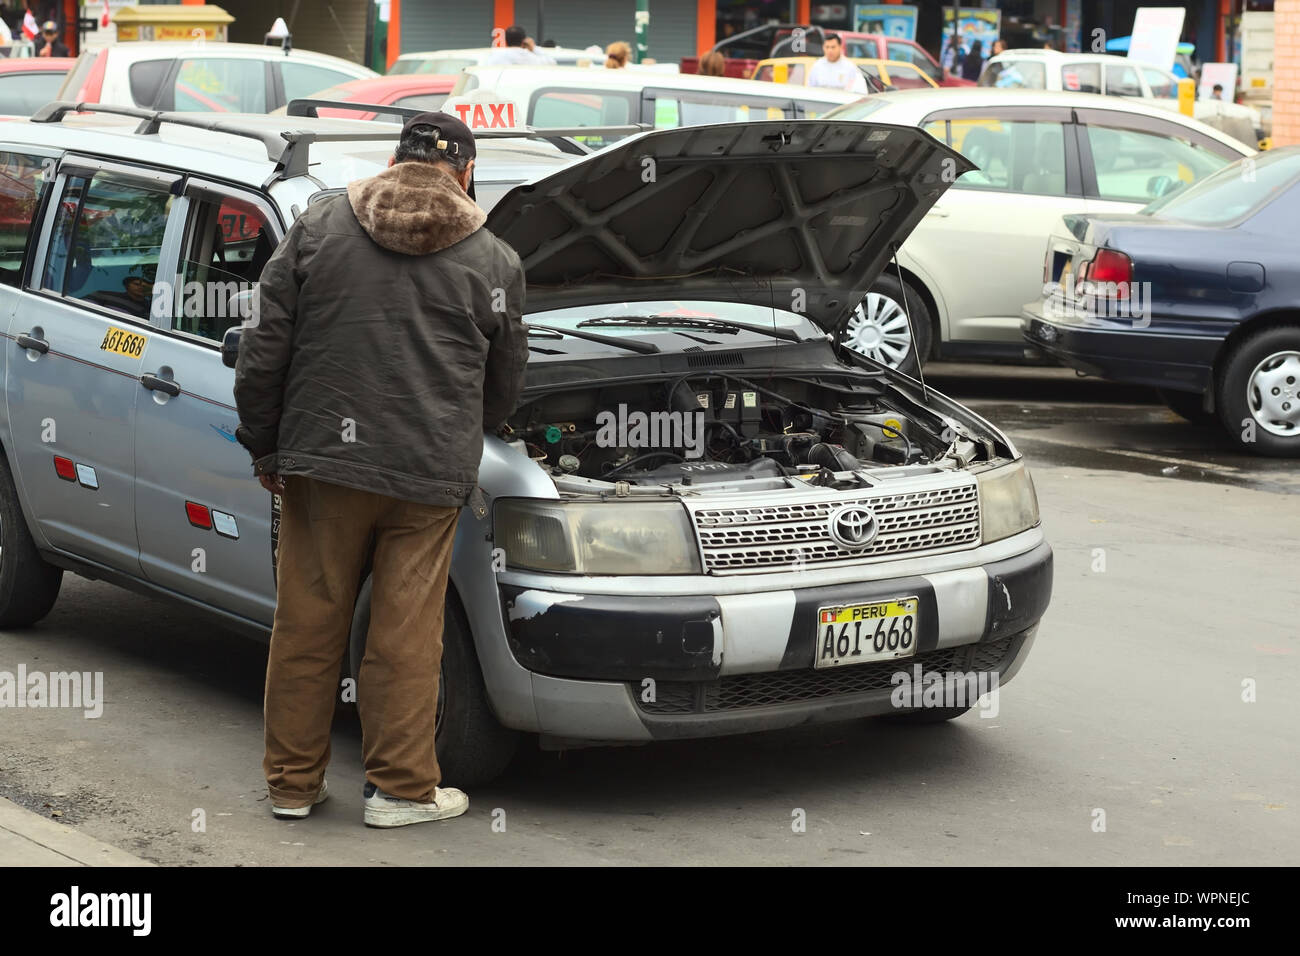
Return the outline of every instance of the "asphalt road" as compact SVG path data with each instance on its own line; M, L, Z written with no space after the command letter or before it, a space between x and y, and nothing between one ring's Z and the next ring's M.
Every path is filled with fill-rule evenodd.
M100 719L60 710L0 711L0 794L148 859L168 864L764 864L1284 864L1300 856L1300 694L1300 587L1300 467L1235 454L1213 429L1185 424L1144 392L1080 379L1065 371L935 365L929 381L1007 427L1030 460L1057 569L1053 601L1027 666L1002 692L996 719L970 713L948 725L913 728L870 720L755 736L552 754L528 751L498 783L471 792L471 812L457 820L381 833L361 826L360 730L354 718L341 712L335 728L330 801L296 824L271 819L261 774L261 701L266 649L168 604L69 576L53 613L33 631L0 633L0 669L104 671L107 698Z

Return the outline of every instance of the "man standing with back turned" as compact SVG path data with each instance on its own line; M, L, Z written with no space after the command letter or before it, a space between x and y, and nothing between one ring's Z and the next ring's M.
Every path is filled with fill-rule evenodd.
M266 680L264 769L275 817L304 818L326 795L324 775L330 752L330 729L356 598L372 549L373 596L367 641L357 688L366 775L364 821L369 826L391 827L457 816L469 807L463 791L442 787L434 745L446 583L460 507L482 507L477 485L483 430L499 428L516 405L527 359L527 329L522 322L524 275L516 252L483 228L485 215L472 199L475 144L468 127L446 113L423 113L406 122L388 170L350 184L347 193L312 204L299 216L261 275L257 319L243 330L234 386L240 421L236 436L254 457L254 472L267 490L282 496L276 607Z

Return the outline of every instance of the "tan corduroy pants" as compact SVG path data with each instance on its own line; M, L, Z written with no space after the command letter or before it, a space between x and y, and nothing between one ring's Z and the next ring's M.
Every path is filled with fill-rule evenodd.
M272 800L281 807L309 806L319 792L330 755L330 732L360 579L373 537L373 589L369 630L357 688L366 779L391 796L422 802L431 801L441 778L434 743L446 585L459 508L414 503L299 476L287 476L282 497L277 580L277 599L265 688L265 773Z

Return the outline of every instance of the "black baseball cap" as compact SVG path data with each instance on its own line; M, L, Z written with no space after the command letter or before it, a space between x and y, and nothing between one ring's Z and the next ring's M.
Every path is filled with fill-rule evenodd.
M404 123L401 134L401 140L407 139L413 129L420 126L428 126L433 128L436 141L436 149L449 157L468 161L476 158L476 142L470 129L460 120L448 113L437 111L431 111L415 115ZM476 198L472 176L467 192L471 199Z

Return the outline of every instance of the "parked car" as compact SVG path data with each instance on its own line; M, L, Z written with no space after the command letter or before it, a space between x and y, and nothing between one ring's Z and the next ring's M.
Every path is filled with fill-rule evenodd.
M467 67L487 64L489 58L493 51L500 48L485 47L481 48L451 49L400 54L387 71L388 75L432 74L445 75L457 74ZM589 50L555 47L538 47L536 51L555 60L555 65L605 68L605 54L596 54Z
M735 34L716 43L712 50L722 53L726 62L726 76L741 78L752 76L760 60L775 57L812 55L819 58L822 53L822 39L827 31L819 26L792 24L769 24ZM926 49L912 40L884 35L831 30L844 42L845 55L855 58L899 61L911 63L923 71L941 87L973 85L973 81L963 79L944 69ZM688 57L681 60L681 72L686 73L699 73L699 57Z
M263 113L276 109L289 101L349 80L379 76L367 67L337 57L296 49L286 54L280 47L238 43L209 44L204 46L179 42L128 42L85 51L79 57L57 94L57 99L186 112L222 112Z
M55 58L30 57L26 58L0 58L0 116L27 117L48 102L57 98L57 93L74 62L73 58Z
M1066 53L1053 50L1010 50L989 59L980 74L979 85L989 87L1081 92L1144 99L1152 105L1171 112L1179 112L1177 76L1172 72L1122 56L1106 54ZM1257 144L1264 134L1259 110L1244 105L1212 99L1195 99L1193 106L1193 117L1246 143Z
M459 77L422 73L407 73L353 80L310 94L310 98L437 111L441 109ZM401 113L395 112L363 111L324 107L317 112L324 117L349 117L390 122L400 122ZM287 107L281 107L276 113L283 112Z
M1112 380L1158 387L1172 409L1193 421L1218 420L1242 450L1279 457L1300 457L1300 267L1294 252L1294 224L1300 216L1300 147L1286 147L1235 163L1132 214L1082 214L1065 216L1049 238L1042 295L1025 307L1022 329L1027 343L1071 367Z
M804 87L792 88L747 79L607 70L592 73L565 67L483 66L465 68L446 107L453 110L455 102L492 102L508 104L506 112L516 117L516 122L543 128L606 127L643 126L656 129L761 119L815 118L839 106L857 101L862 95L833 89ZM463 118L471 127L494 124L494 115L480 107L478 113L468 112ZM584 142L596 147L613 141L614 135L584 137ZM477 123L475 114L487 124Z
M1019 323L1023 304L1041 292L1041 261L1045 240L1063 214L1073 212L1135 211L1165 192L1203 177L1252 152L1249 147L1190 118L1150 107L1144 100L1094 97L1085 94L971 88L905 91L873 95L825 116L920 127L956 149L980 168L963 176L938 200L898 253L901 279L892 267L875 285L843 333L845 343L888 365L910 369L930 354L942 358L1023 359L1025 351ZM904 309L904 288L917 343L912 341Z
M555 748L730 734L891 713L923 722L953 718L974 702L895 706L896 674L1015 676L1029 651L1050 596L1052 565L1027 467L1011 441L983 418L918 382L833 346L825 335L943 187L942 170L970 164L921 130L867 124L761 122L655 131L581 158L527 139L483 139L477 166L484 180L521 183L489 197L488 227L517 249L527 272L531 353L524 396L502 433L485 435L479 482L485 499L462 513L450 572L437 749L446 778L473 785L500 773L523 731ZM0 442L0 628L35 623L51 609L65 569L166 596L264 637L274 613L274 502L251 477L247 452L234 442L233 371L241 330L210 283L251 283L298 211L381 169L398 128L369 122L270 116L203 118L165 114L154 123L98 127L58 122L71 103L0 129L0 152L42 172L23 248L0 292L7 323ZM223 256L215 222L238 212L259 243L235 264ZM657 446L601 420L632 411L679 423ZM142 317L122 281L139 276L183 278L195 287L157 285ZM365 648L370 587L360 582L350 655L354 668ZM882 189L908 212L884 221L877 214ZM666 174L642 179L643 158L655 158ZM828 209L843 220L831 236L820 226Z
M867 59L852 59L866 77L871 92L883 92L887 89L937 88L937 84L921 69L907 62ZM809 72L816 61L814 57L792 57L762 59L756 67L752 78L759 81L776 82L787 82L793 85L805 85Z

